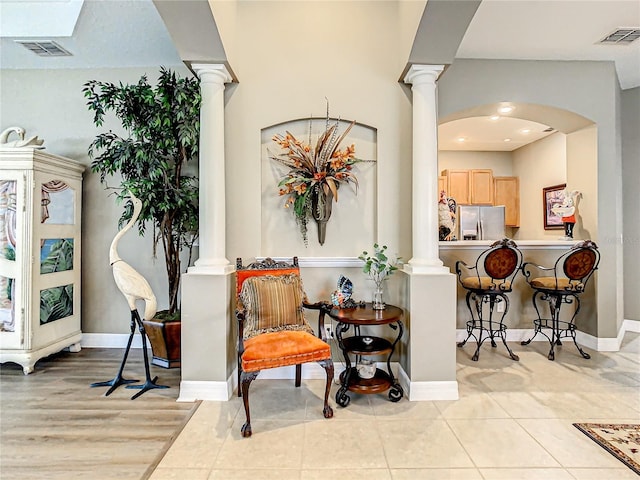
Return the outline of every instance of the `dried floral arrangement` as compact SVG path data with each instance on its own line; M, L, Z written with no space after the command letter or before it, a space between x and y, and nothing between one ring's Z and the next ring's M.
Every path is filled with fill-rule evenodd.
M366 161L355 157L355 144L340 149L339 147L356 122L351 122L342 134L338 133L340 120L330 121L328 109L327 110L325 129L313 147L311 131L312 121L309 122L309 137L307 142L299 140L287 130L284 136L277 134L271 139L284 151L276 154L269 151L269 158L287 167L289 170L278 184L279 194L287 197L284 207L293 209L305 245L308 245L307 228L309 217L318 222L318 233L320 245L324 243L326 224L331 214L332 200L338 201L338 189L341 183L353 183L357 193L358 181L352 170L354 164Z

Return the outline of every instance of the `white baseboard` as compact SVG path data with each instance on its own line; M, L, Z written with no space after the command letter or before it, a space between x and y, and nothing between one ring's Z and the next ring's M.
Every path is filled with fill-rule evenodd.
M576 340L578 344L597 351L604 352L614 352L619 351L625 332L624 325L619 331L617 337L613 338L596 337L592 335L580 331L576 331Z
M83 333L81 343L82 348L126 348L127 343L129 338L129 334L119 334L97 333ZM131 348L142 348L141 337L137 331L134 335Z
M612 352L619 351L624 335L627 331L634 332L640 332L640 321L625 320L616 338L598 337L576 330L576 340L578 344L593 350L605 352ZM509 328L506 332L507 342L519 342L528 340L532 338L534 334L534 329L513 329ZM456 334L456 341L459 342L464 340L468 335L466 329L457 329ZM540 334L533 338L533 342L542 341L549 342L545 336Z
M458 385L458 381L424 381L422 382L411 382L409 389L409 401L432 401L455 400L459 400Z
M640 333L640 320L637 320L625 319L622 326L625 332L627 332Z
M230 380L225 381L186 381L182 380L180 384L180 393L177 402L194 402L198 400L211 401L229 401L234 390L230 390Z
M410 401L428 401L451 400L459 400L458 381L411 381L402 367L399 366L398 376L399 382L403 388L406 396Z
M506 331L506 338L508 342L518 342L525 341L531 339L534 335L534 329L514 329L508 328ZM466 329L456 329L456 342L460 342L466 339L468 335ZM549 341L542 335L538 335L532 341ZM472 338L470 341L474 340Z

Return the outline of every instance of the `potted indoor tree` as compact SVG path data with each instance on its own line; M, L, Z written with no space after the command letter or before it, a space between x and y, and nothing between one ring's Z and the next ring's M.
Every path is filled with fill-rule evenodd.
M120 219L121 226L131 218L133 206L127 196L129 191L142 201L142 210L137 222L139 235L144 235L150 225L152 229L154 255L158 242L162 243L166 266L169 307L167 311L158 312L155 319L145 319L145 328L153 348L154 364L166 367L180 366L180 322L178 297L182 270L180 253L188 248L190 262L192 248L198 232L198 182L196 177L185 172L186 165L198 156L201 96L198 81L193 78L182 78L162 66L156 86L151 85L144 74L136 84L126 85L92 80L84 84L83 91L89 110L94 113L93 123L101 128L108 112L114 114L128 134L122 137L111 131L99 134L88 147L92 171L99 174L104 185L110 176L120 180L116 202L125 201L123 214ZM177 347L161 343L177 339Z

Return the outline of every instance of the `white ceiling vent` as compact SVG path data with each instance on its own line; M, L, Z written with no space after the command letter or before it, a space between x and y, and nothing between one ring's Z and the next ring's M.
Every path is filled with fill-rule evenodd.
M609 34L598 43L602 44L628 44L639 38L640 38L640 27L631 27L627 28L619 28L613 32Z
M20 44L37 55L43 57L49 57L72 56L72 54L53 41L49 40L37 41L21 41L15 41Z

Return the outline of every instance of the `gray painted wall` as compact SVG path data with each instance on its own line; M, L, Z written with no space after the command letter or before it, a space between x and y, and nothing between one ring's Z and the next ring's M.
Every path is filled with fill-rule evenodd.
M621 155L620 150L621 133L618 127L620 90L613 62L474 60L457 60L444 72L439 81L439 113L441 117L472 107L506 101L547 105L575 112L595 122L598 128L598 160L597 171L592 174L598 177L598 226L593 238L600 248L602 259L597 282L598 315L596 336L612 338L616 337L622 322L622 221Z
M640 243L640 201L636 184L640 174L640 142L636 134L640 127L640 87L621 93L621 135L615 128L617 124L614 98L617 94L617 85L612 65L598 62L527 62L459 60L442 75L439 88L441 116L478 104L490 103L506 99L546 104L568 109L592 119L598 123L599 169L612 170L598 184L600 193L604 192L607 199L602 202L598 231L603 257L602 275L615 276L620 273L610 259L615 257L615 245L607 245L608 230L615 231L616 214L610 215L611 204L608 198L620 191L618 181L622 183L624 192L625 284L624 318L640 319L640 299L635 291L639 282L638 247ZM145 72L154 80L157 67L125 69L101 69L39 70L35 75L33 70L2 70L0 77L0 109L1 129L16 124L26 128L28 134L45 138L47 151L74 159L88 165L87 147L99 130L94 127L81 92L82 84L89 79L134 82ZM83 331L90 333L126 333L128 329L128 308L113 283L107 257L109 244L116 231L120 209L100 184L96 175L86 171L84 185L83 228ZM121 255L128 260L148 278L159 299L159 307L166 307L166 283L162 258L152 259L151 239L140 238L131 232L121 243ZM622 142L624 183L619 172L616 176L616 140ZM598 325L598 336L615 337L619 324L609 322L606 327ZM623 285L616 279L607 294L614 300L599 298L599 304L611 306L616 300L615 285ZM104 129L112 128L117 131L118 125L108 121ZM186 76L190 72L180 65L176 69Z
M82 91L82 84L91 79L113 82L136 83L142 74L147 74L150 82L156 82L158 67L147 68L40 70L2 70L0 88L0 130L13 125L25 127L28 135L37 135L45 140L46 151L78 161L87 166L83 183L82 238L82 330L86 333L128 333L130 315L126 301L115 286L108 257L109 244L117 231L117 222L122 210L113 197L100 183L98 174L91 173L87 148L97 134L109 130L122 134L119 124L110 117L100 129L94 127L91 114L86 107ZM158 250L158 258L153 258L151 234L145 238L139 237L134 228L120 241L119 250L120 256L147 278L158 299L159 309L168 308L166 272L161 244ZM185 76L192 74L183 66L176 66L175 70ZM108 185L117 185L117 180L110 180Z
M638 254L640 246L640 189L638 185L640 178L640 127L640 86L632 89L626 90L621 93L621 110L623 193L624 255L624 315L626 319L640 320L640 295L638 295L638 286L640 286L640 258Z

